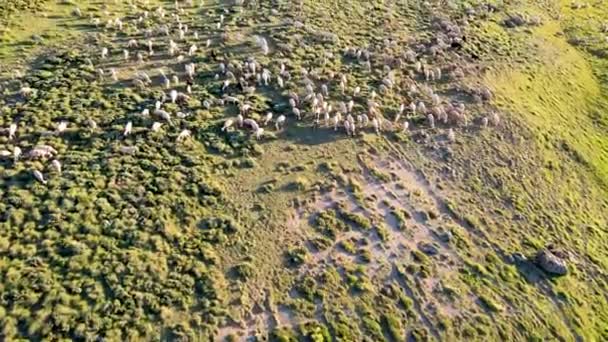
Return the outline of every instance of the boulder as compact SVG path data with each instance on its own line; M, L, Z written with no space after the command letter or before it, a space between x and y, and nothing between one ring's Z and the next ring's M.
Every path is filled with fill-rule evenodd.
M547 249L543 249L537 253L535 261L537 265L546 272L557 275L565 275L569 272L565 261L556 255L551 251Z

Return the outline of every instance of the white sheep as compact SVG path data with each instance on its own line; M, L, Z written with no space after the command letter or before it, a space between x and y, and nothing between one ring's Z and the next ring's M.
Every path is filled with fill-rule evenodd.
M187 129L183 129L179 134L176 140L178 141L176 142L180 142L190 137L191 137L191 131Z
M489 121L488 117L483 117L481 121L481 125L484 129L485 128L488 126Z
M17 162L20 157L21 157L22 153L21 147L15 146L13 150L13 157L15 162Z
M238 114L236 119L237 127L239 127L239 128L243 126L244 118L242 114Z
M447 135L447 140L450 142L454 142L456 139L455 133L453 129L451 128L449 128Z
M372 127L373 127L376 134L380 134L380 125L379 121L375 116L372 120Z
M127 60L128 62L130 55L129 51L125 49L124 51L123 49L123 58L126 62Z
M154 132L158 132L161 128L162 127L162 123L158 122L154 122L152 125L151 130Z
M178 92L174 89L170 91L170 98L172 103L175 103L178 97Z
M255 136L257 140L260 140L264 132L264 128L258 128L255 132Z
M284 81L282 77L281 76L277 76L277 83L279 87L280 88L284 88Z
M275 124L276 130L280 130L284 125L286 121L286 117L283 115L281 115L276 119Z
M350 100L348 103L346 113L351 113L353 110L355 104L353 100Z
M130 120L125 126L123 133L124 138L125 137L131 134L132 130L132 123Z
M43 174L39 171L34 169L33 174L35 178L36 179L43 184L47 184L47 182L44 178Z
M434 114L428 114L427 116L427 120L429 124L430 128L435 128L435 119L433 115Z
M298 120L301 120L301 112L298 108L294 107L292 110L293 114L295 115Z
M103 49L102 47L101 53L101 57L102 59L106 59L107 56L109 52L108 48L104 47Z
M51 164L56 171L57 173L61 174L62 170L62 166L60 162L56 159L52 160Z
M190 46L188 54L189 56L193 56L196 52L197 50L197 46L194 44Z
M271 121L273 117L273 113L272 112L268 112L265 117L263 123L264 127L265 126Z
M406 133L409 129L409 123L408 121L404 121L402 125L402 133Z
M16 123L12 123L9 127L9 140L11 140L15 138L16 133L17 129L17 125Z
M358 85L356 88L355 86L353 93L353 97L354 97L358 96L361 91L361 89Z
M157 109L152 113L156 116L168 122L170 123L168 124L172 124L171 117L170 113L160 109Z
M61 121L57 126L55 131L58 135L59 134L63 132L67 129L68 123L65 121Z

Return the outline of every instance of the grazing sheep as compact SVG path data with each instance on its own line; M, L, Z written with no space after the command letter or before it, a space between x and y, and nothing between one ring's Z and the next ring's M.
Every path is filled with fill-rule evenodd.
M348 103L346 113L351 113L353 111L354 105L355 104L353 100L350 100Z
M299 120L301 120L301 111L297 108L294 107L292 110L292 112L296 117Z
M268 112L265 117L263 123L264 127L265 126L271 121L273 117L273 113L272 112Z
M27 98L31 96L34 92L34 89L26 86L20 89L20 92L19 92L22 97Z
M350 122L347 120L345 120L343 125L344 125L345 130L348 136L349 135L350 137L351 126L351 122Z
M239 114L236 119L237 124L237 128L238 126L239 128L243 126L244 118L242 114Z
M172 125L171 117L170 113L160 109L156 109L152 114L166 121L170 124Z
M447 140L450 142L454 142L456 139L455 133L453 129L451 128L449 128L447 135Z
M152 125L151 130L154 132L158 132L162 126L162 123L158 122L154 122Z
M488 125L489 121L488 117L483 117L481 120L481 127L486 128Z
M172 103L175 103L176 101L178 96L178 92L175 90L171 90L170 93L170 98Z
M409 123L408 121L404 121L402 125L402 133L406 133L409 129Z
M68 123L65 121L61 121L57 126L55 131L58 135L59 134L63 132L67 129Z
M490 121L493 126L498 126L500 123L500 118L498 113L494 112L490 115Z
M15 137L15 136L17 129L17 125L16 123L12 123L9 127L9 137L8 135L9 140L13 140Z
M374 129L375 133L379 135L380 133L380 125L379 121L375 116L372 120L372 126Z
M138 150L137 146L121 146L118 151L124 154L131 154L129 155L135 154Z
M21 147L15 146L13 150L13 154L14 162L17 162L20 157L21 157L22 153Z
M89 127L91 130L95 130L97 128L97 124L94 120L89 118L87 121L87 123Z
M434 114L428 114L427 116L427 120L429 124L430 128L435 128L435 119L433 115Z
M275 122L275 126L277 131L281 129L284 125L286 121L286 117L284 115L280 115L276 120Z
M420 101L417 106L417 111L421 113L421 114L425 114L427 113L427 109L425 104L424 103Z
M130 120L125 126L123 133L124 138L125 137L131 134L132 130L132 123Z
M62 166L60 162L56 159L52 160L51 164L56 171L57 173L61 174L62 170Z
M241 124L245 127L250 127L254 132L258 130L259 128L259 126L256 121L250 118L243 120L243 124Z
M43 174L39 171L38 170L34 170L33 173L34 176L36 180L37 180L43 184L47 185L47 181L44 178Z
M260 140L264 132L264 128L258 128L255 132L256 139L259 140Z
M190 46L188 54L189 56L193 56L196 52L197 50L197 46L194 44Z
M357 97L361 91L361 89L358 85L354 90L353 93L353 97Z
M176 140L178 142L180 142L190 137L191 137L191 131L187 129L183 129L179 134Z
M109 52L109 51L105 46L103 49L102 47L101 54L101 59L106 59Z
M123 59L126 61L128 61L130 56L130 54L128 50L123 50Z

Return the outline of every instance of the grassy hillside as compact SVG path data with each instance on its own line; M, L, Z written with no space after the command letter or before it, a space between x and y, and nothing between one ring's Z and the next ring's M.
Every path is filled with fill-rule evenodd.
M503 2L459 1L404 2L303 0L266 2L201 1L168 2L18 2L2 10L0 150L7 151L0 168L0 339L301 341L554 340L600 341L608 338L608 251L608 130L607 3L595 2L578 7L570 2L529 1ZM312 109L301 103L306 118L298 122L289 110L289 91L304 97L306 78L312 81L315 91L328 84L326 100L338 110L340 102L354 101L353 113L365 113L373 91L377 93L378 118L399 122L377 134L370 125L352 137L322 120L314 129ZM286 128L278 130L268 124L261 139L238 127L221 130L225 120L240 113L237 105L219 102L223 97L221 62L243 79L237 66L251 56L273 75L269 86L259 82L249 95L232 82L226 91L253 108L246 116L260 123L268 111L287 116ZM431 90L445 107L464 105L464 116L430 126L426 115L408 110L397 119L399 104L421 101L434 108ZM189 99L171 104L160 71L181 80L170 88L186 93L184 65L191 62L197 66ZM568 275L554 276L540 268L534 256L548 245L567 263ZM62 166L61 173L47 160L29 160L26 153L40 144L52 145ZM172 119L155 132L150 127L159 118L139 114L163 98ZM415 62L443 71L440 80L426 79ZM183 60L167 54L169 38L178 42ZM131 38L139 41L128 62L122 56ZM276 85L282 62L289 73L284 88ZM265 55L253 35L267 38L270 52ZM137 87L138 72L146 72L152 83ZM175 13L190 30L181 39ZM170 37L156 32L163 24L171 25ZM340 92L340 74L347 76L346 92ZM451 35L459 39L444 46L438 41ZM42 171L46 184L35 180L33 170ZM388 75L394 80L391 88L380 90ZM16 137L9 139L10 124L17 123ZM128 121L134 126L131 135L122 134ZM61 121L69 124L63 132L54 132ZM148 55L147 39L153 40L154 54ZM123 28L107 23L121 17ZM102 47L109 48L109 58L101 58ZM16 146L26 154L15 161ZM23 96L23 87L34 89L32 95ZM178 138L187 129L192 137ZM146 38L145 28L155 28Z

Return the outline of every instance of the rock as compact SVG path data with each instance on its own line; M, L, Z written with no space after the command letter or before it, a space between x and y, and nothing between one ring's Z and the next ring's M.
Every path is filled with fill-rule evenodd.
M527 257L521 253L517 252L511 255L512 258L514 263L523 263L527 261Z
M426 254L430 256L437 255L439 252L439 247L434 244L426 242L422 242L418 244L418 246L419 250Z
M566 275L568 272L567 266L565 261L554 254L554 253L547 249L540 250L537 255L535 260L537 265L542 269L548 273L559 275Z

